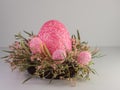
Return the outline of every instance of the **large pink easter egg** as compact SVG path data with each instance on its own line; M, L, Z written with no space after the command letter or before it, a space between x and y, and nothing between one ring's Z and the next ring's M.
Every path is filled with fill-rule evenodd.
M46 45L51 54L53 54L53 52L59 49L60 50L70 51L72 48L70 35L65 26L60 22L56 20L51 20L49 21L48 21L44 24L40 30L39 34L38 35L40 38Z

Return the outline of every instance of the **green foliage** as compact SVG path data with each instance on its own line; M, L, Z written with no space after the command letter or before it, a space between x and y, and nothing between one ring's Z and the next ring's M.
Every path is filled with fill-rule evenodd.
M80 39L80 35L78 30L77 29L77 35L79 41Z
M30 38L34 36L33 32L31 33L24 31L29 37L28 39L21 35L21 33L19 33L16 35L15 36L16 40L18 40L18 46L20 47L16 48L13 44L12 47L12 49L8 51L4 50L2 50L10 55L8 55L1 58L5 59L8 63L10 63L12 70L16 69L17 67L20 71L24 71L29 69L28 68L32 67L36 70L31 72L35 72L22 83L24 83L32 78L36 76L39 77L43 78L47 78L51 79L50 82L54 79L69 79L67 80L76 79L88 80L90 79L89 77L90 73L96 74L96 71L90 67L95 64L92 62L94 61L89 62L89 64L87 65L80 65L77 61L77 55L82 51L89 51L91 52L92 58L92 59L97 58L103 56L97 52L99 51L97 50L96 49L91 51L90 50L90 47L89 47L87 42L81 42L80 35L79 31L77 29L77 36L73 35L72 36L72 51L67 52L66 51L67 55L64 60L54 60L53 61L52 56L45 44L41 45L40 46L42 53L32 54L32 53L29 46L28 47L28 42ZM31 59L32 57L33 59L33 60ZM41 68L38 68L39 67Z

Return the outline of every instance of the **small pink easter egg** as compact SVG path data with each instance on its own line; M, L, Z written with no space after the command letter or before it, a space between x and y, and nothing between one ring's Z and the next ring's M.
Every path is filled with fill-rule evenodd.
M70 35L65 26L60 22L56 20L51 20L49 21L48 21L44 24L40 30L39 34L38 35L40 38L46 45L51 54L53 54L53 52L60 49L61 50L68 51L66 50L70 51L72 48Z
M66 55L66 52L62 50L57 50L53 52L52 57L53 60L61 60L65 59Z
M91 56L90 52L86 51L83 51L79 53L77 60L79 64L84 65L88 65L91 60Z
M40 38L38 37L33 37L30 41L29 43L30 49L31 50L33 54L40 53L41 53L41 49L40 45L42 45L42 42Z

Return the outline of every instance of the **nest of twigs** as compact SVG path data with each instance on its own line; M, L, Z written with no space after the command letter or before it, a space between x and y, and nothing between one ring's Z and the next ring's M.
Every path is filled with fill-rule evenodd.
M77 30L77 38L74 34L72 37L72 51L68 52L66 52L66 58L65 56L64 60L54 60L51 58L51 54L50 54L48 49L47 49L46 45L43 45L42 52L44 53L40 54L32 54L32 53L28 44L31 38L35 36L33 33L29 33L25 31L24 31L29 37L30 38L26 38L19 33L20 34L15 35L16 39L17 39L14 44L10 46L10 51L7 51L3 50L8 53L10 53L6 56L2 58L6 58L5 60L9 63L10 63L12 70L16 69L17 68L21 71L26 71L26 69L31 76L32 77L28 77L24 82L33 77L38 77L46 79L68 79L72 78L81 79L89 79L90 72L95 74L95 70L90 66L94 64L92 60L86 65L82 65L77 62L77 57L78 53L82 52L83 51L89 51L91 54L92 59L96 57L100 57L102 55L98 54L98 49L94 49L94 50L90 48L86 42L81 42L79 33ZM31 59L32 56L32 61Z

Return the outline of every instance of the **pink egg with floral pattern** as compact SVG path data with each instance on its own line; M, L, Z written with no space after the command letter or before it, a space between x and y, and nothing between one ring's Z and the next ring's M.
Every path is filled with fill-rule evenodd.
M47 22L42 26L42 29L41 27L40 31L38 35L40 38L46 45L51 54L53 54L53 52L59 49L61 50L70 51L72 48L70 35L65 26L60 22L56 20L51 20Z

